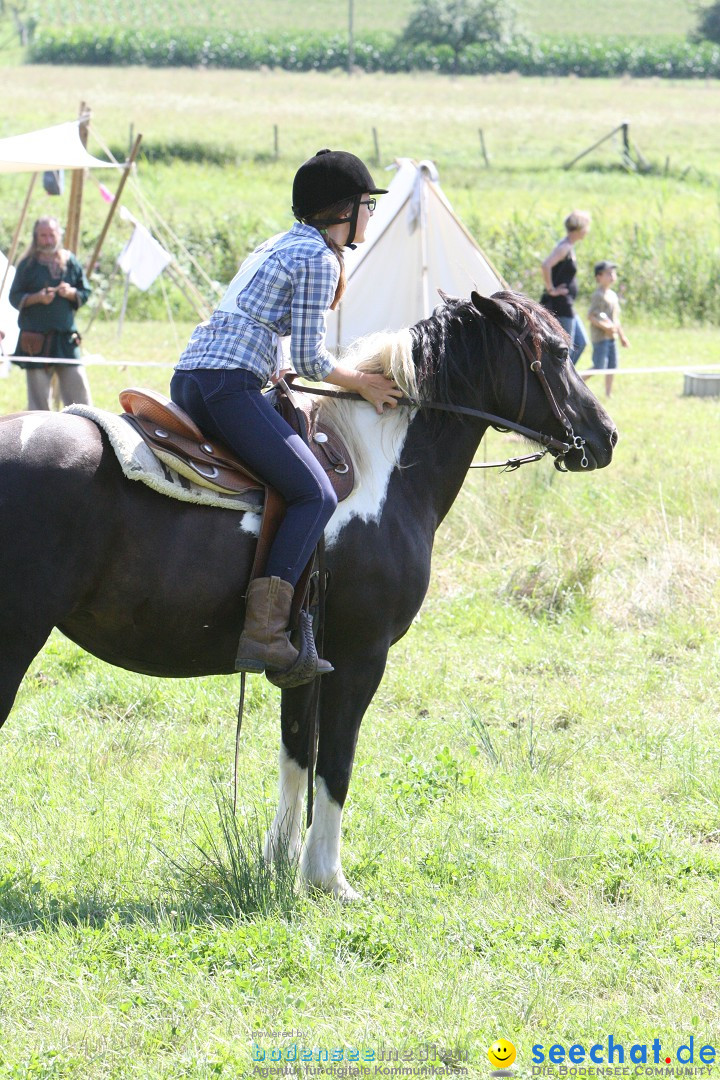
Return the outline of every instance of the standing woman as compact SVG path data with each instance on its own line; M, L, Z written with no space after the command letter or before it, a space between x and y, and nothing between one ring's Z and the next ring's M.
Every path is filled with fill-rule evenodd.
M320 150L300 167L294 179L292 195L295 223L289 231L267 241L244 262L211 319L197 327L180 359L171 382L171 399L187 412L204 432L225 442L249 468L277 489L286 500L287 512L269 552L264 576L253 580L247 593L246 614L235 666L237 671L284 672L292 668L299 656L287 633L294 588L338 502L331 485L310 450L260 392L279 368L278 338L290 334L291 363L302 376L357 392L381 413L386 405L394 408L401 393L390 379L340 366L325 347L326 312L338 305L346 285L342 249L363 241L379 190L362 160L344 151ZM318 660L318 675L333 670L326 661Z
M577 263L574 246L586 237L590 229L591 215L585 211L573 210L565 220L566 237L557 243L550 255L541 263L545 290L539 302L554 314L571 339L571 361L576 364L587 343L587 337L583 323L575 311L574 306L578 291L577 282Z
M56 217L40 217L34 224L31 244L19 262L9 296L10 303L19 311L18 324L21 331L14 356L36 357L36 362L13 361L26 368L28 400L28 410L50 410L52 376L57 375L62 404L90 404L90 389L79 350L80 337L75 324L75 313L89 298L91 290L83 269L75 255L62 247L62 229ZM55 364L38 362L43 357L68 360L72 363Z

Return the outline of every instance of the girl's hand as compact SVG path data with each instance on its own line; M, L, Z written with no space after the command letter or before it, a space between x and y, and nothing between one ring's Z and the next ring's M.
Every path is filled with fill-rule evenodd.
M382 414L385 405L394 408L398 405L396 400L404 396L402 392L393 381L380 374L370 374L358 371L358 391L364 399L373 405L378 414Z
M403 393L393 381L380 374L372 374L338 364L330 373L325 376L324 381L355 393L359 393L364 399L374 406L378 414L382 414L385 405L394 408L397 404L397 399L403 397Z

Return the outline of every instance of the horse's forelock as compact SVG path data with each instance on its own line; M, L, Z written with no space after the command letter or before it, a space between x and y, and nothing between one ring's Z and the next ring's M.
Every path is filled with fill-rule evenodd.
M537 358L541 357L543 344L549 332L560 339L565 341L569 340L565 331L554 315L547 309L527 296L509 291L504 291L493 294L493 298L503 301L515 309L518 315L518 330L523 325L529 326L529 335L533 350Z
M489 332L496 339L500 331L490 319L480 313L470 300L446 297L431 316L408 328L393 332L377 332L357 340L342 357L342 364L363 371L382 374L392 379L405 395L415 400L430 399L449 400L449 388L452 383L467 383L465 390L471 392L471 371L477 358L477 339L467 332L472 328L480 331L483 352L487 352ZM541 356L543 344L548 334L567 340L564 330L551 313L529 297L510 291L502 291L493 295L516 311L518 331L527 324L532 349L537 357ZM335 404L324 399L319 407L335 412ZM452 336L454 348L447 348Z

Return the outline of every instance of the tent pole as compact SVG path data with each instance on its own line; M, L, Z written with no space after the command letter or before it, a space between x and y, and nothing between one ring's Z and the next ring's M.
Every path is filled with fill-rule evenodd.
M119 318L117 334L117 340L121 338L128 300L130 280L130 272L126 274L122 306Z
M421 278L423 313L423 318L427 318L433 313L430 306L429 289L428 245L427 234L427 183L424 176L421 176L421 196L420 219L421 241L421 257L422 261Z
M105 239L122 194L126 182L138 154L143 134L139 134L136 138L129 157L124 166L123 174L113 201L109 208L107 216L94 250L86 268L86 274L88 278L92 275L98 260Z
M22 228L31 196L38 173L33 173L29 185L18 222L14 233L10 249L8 253L6 266L0 286L0 297L2 295L10 268L13 262L17 250L20 232Z
M77 253L80 228L80 221L85 175L85 169L74 169L72 175L71 185L68 208L68 215L65 234L65 247L75 254ZM87 147L90 111L85 102L81 102L79 116L79 134L83 147Z
M210 316L210 312L204 299L192 282L174 260L165 268L167 274L186 299L196 311L202 320L207 320Z

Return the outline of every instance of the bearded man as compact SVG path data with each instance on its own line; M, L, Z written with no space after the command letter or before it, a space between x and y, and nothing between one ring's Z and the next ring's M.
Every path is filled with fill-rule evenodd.
M18 323L20 330L15 356L28 359L13 362L27 371L28 410L49 410L51 406L51 389L53 376L57 377L61 399L64 405L75 403L90 404L90 389L86 373L80 359L80 337L75 324L75 311L88 301L91 289L78 258L62 247L62 229L56 218L47 216L37 219L33 229L32 242L18 264L9 297L10 302L19 312ZM51 360L66 361L57 364Z

